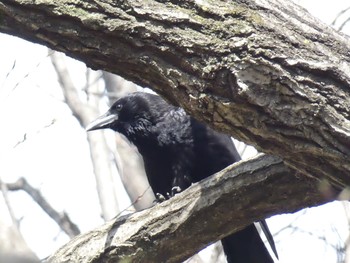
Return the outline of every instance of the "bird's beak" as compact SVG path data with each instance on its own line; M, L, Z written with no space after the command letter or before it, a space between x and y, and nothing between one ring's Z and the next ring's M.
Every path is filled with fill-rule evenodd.
M95 130L102 129L110 128L111 124L119 119L117 114L110 113L109 111L103 115L99 117L94 121L87 126L86 129L87 131L91 131Z

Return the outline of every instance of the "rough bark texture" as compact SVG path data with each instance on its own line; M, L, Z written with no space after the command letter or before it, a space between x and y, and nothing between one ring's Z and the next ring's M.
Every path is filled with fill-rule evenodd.
M305 206L312 206L327 201L320 193L317 180L298 175L294 170L287 168L279 158L261 155L253 159L235 164L214 176L192 186L187 190L171 199L146 210L112 221L95 230L79 236L60 249L50 258L48 262L83 262L180 262L204 247L209 243L219 239L228 234L238 230L256 220L270 216L276 212L294 212ZM196 242L192 242L195 236Z
M306 206L323 203L324 199L315 190L316 182L305 175L320 179L325 177L331 184L340 188L350 185L350 165L348 161L350 152L350 40L324 25L289 0L185 1L109 1L56 1L2 0L0 4L0 31L46 45L85 62L88 66L113 72L144 86L149 86L175 104L179 104L197 118L265 152L280 156L287 164L303 173L299 178L295 177L295 171L288 168L274 158L242 165L231 171L227 177L220 174L151 209L108 224L101 228L79 237L60 250L52 258L52 262L111 262L119 257L128 262L160 262L166 258L173 262L182 260L212 241L232 232L255 220L279 213L295 211ZM199 241L193 243L193 235ZM236 172L241 175L233 177Z
M264 151L282 157L286 163L304 173L320 178L326 177L332 184L342 187L350 184L349 166L350 142L350 102L349 98L350 74L350 40L334 31L309 15L306 11L287 0L193 1L112 1L55 1L3 0L0 4L0 31L46 45L83 61L89 66L113 72L142 85L151 87L172 102L179 104L196 117L235 137Z

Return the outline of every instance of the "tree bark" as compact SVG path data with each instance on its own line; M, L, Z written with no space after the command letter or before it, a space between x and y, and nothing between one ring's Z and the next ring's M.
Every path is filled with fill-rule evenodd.
M323 189L323 178L339 189L350 186L349 160L350 150L350 42L348 38L321 23L291 1L284 0L194 1L111 1L55 1L2 0L0 4L0 31L46 45L83 61L92 68L106 70L153 89L173 103L181 106L198 119L207 122L215 128L256 147L264 152L280 156L284 161L265 156L266 167L249 163L251 170L242 164L234 165L240 175L236 177L218 175L194 186L163 204L109 224L75 239L52 257L53 262L111 262L119 257L134 262L160 262L166 257L171 263L184 259L207 244L237 230L254 221L275 214L294 211L311 205L320 204L328 199L320 194L318 184L313 178L317 178ZM190 242L193 236L198 237L198 242Z
M350 185L349 166L350 142L350 93L350 40L345 36L336 32L312 17L303 9L287 0L196 1L73 1L56 1L3 0L0 4L0 31L22 37L34 42L41 43L85 62L88 66L113 72L144 86L149 86L172 102L180 105L197 118L265 152L280 156L290 166L308 175L329 180L334 185L340 188Z
M48 261L53 263L76 262L84 263L89 262L180 262L202 249L209 243L220 239L224 236L234 232L257 220L268 217L276 213L286 213L296 211L306 206L312 206L329 200L318 191L318 181L298 174L295 170L287 168L279 158L261 154L253 159L234 164L213 176L193 185L188 189L172 198L149 209L113 220L92 231L77 237L56 252ZM196 236L196 243L192 238Z

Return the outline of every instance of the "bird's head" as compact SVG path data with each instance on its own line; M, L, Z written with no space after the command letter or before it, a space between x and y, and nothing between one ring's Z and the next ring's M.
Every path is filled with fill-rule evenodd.
M90 131L109 128L126 136L129 140L134 141L135 137L142 136L150 132L151 128L161 113L158 109L160 104L167 104L159 96L147 93L140 92L136 92L121 98L115 102L107 112L88 125L86 129Z

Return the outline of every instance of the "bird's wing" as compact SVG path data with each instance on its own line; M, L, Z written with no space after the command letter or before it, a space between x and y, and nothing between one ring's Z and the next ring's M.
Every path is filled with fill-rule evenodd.
M180 121L185 118L184 117L188 116L185 111L181 108L177 108L175 107L167 113L165 117L168 118L169 118L169 117L173 119L173 121Z

